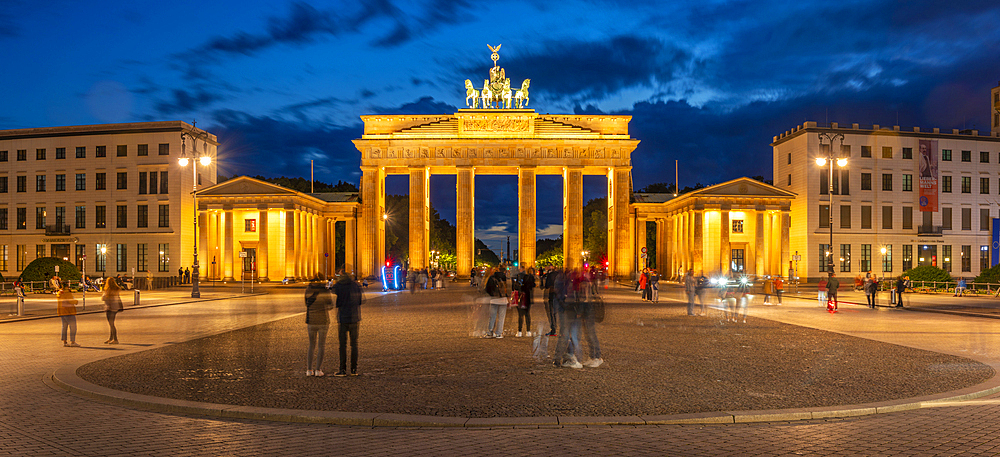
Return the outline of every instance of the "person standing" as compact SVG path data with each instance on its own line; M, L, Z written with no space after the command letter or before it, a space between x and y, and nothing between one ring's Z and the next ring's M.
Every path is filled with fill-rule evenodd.
M490 317L485 338L503 338L503 328L506 317L507 301L506 283L502 278L502 273L498 270L490 269L486 280L485 291L491 297L490 302Z
M904 276L900 276L896 284L896 308L903 308L903 294L907 285L908 277Z
M555 301L557 292L554 286L556 275L555 268L549 265L546 272L542 277L542 281L545 304L545 310L550 329L546 336L556 336L556 331L558 318L556 312L556 305Z
M777 304L780 305L782 304L782 299L784 282L779 274L774 280L773 284L775 295L777 299Z
M120 297L120 293L121 289L117 282L109 279L106 283L102 297L105 307L106 316L110 329L110 337L104 344L119 344L117 331L115 322L117 313L123 311L123 304Z
M529 268L526 273L521 266L519 274L519 278L520 290L518 308L518 331L516 336L520 337L522 334L522 323L526 324L525 326L526 336L531 338L531 321L530 310L533 299L533 290L536 286L534 272L534 268Z
M184 283L186 284L190 284L191 282L190 270L189 268L185 268L184 273Z
M684 278L684 286L688 301L687 308L687 315L694 316L694 305L697 289L697 281L693 275L693 269L689 269Z
M61 337L64 347L81 347L75 341L77 330L77 322L76 317L77 311L76 307L77 301L74 297L69 288L62 288L57 295L57 312L61 319L62 323ZM69 338L67 341L67 330L69 330Z
M773 281L770 277L766 277L763 284L763 293L764 297L763 304L766 305L770 305L770 297L773 293Z
M651 299L653 303L658 303L658 284L660 277L657 270L653 269L650 274L650 281Z
M834 273L830 271L828 282L827 280L828 309L832 314L838 311L838 293L840 284Z
M179 268L178 271L178 283L183 283L183 268Z
M328 310L333 306L332 295L326 286L324 273L318 273L312 282L308 284L305 290L306 320L309 343L307 354L307 369L305 375L321 377L325 374L321 369L324 360L326 339L330 323ZM315 368L313 364L315 352Z
M875 309L874 304L873 291L875 283L872 277L870 276L865 278L863 283L863 287L867 302L867 306L872 309Z
M358 376L357 366L359 354L358 345L359 324L361 320L360 311L363 296L363 292L357 283L346 275L342 275L334 287L337 297L336 301L339 332L339 345L340 369L334 376L342 377L347 375L347 340L350 336L351 357L350 362L350 376Z

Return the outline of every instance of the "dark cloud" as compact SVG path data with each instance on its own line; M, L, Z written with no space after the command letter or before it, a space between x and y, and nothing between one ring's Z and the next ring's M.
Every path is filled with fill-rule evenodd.
M425 114L432 113L436 114L445 113L455 113L459 108L443 102L436 102L433 98L429 97L422 97L416 101L407 103L397 107L373 107L372 112L378 114Z
M670 81L678 71L688 72L700 65L689 52L678 47L655 38L632 35L621 35L608 40L592 41L554 41L541 44L537 50L508 56L502 55L500 62L516 87L521 80L531 78L533 91L551 96L556 99L568 98L577 99L599 99L629 87L652 87L656 81L663 82ZM482 67L468 67L459 70L464 74L483 74Z
M155 111L161 115L166 116L188 113L207 106L224 98L219 95L210 93L203 90L194 90L174 89L170 91L170 98L166 100L161 100L155 103Z

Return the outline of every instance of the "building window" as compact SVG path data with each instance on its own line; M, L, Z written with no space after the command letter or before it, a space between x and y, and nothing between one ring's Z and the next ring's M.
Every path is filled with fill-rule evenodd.
M159 205L158 222L158 226L162 228L168 227L170 226L169 221L169 205Z
M117 172L117 190L123 190L127 189L127 172Z
M95 257L97 259L95 267L95 270L102 272L106 271L106 244L96 244Z
M66 175L64 174L57 174L56 177L56 183L55 181L56 187L55 191L65 191L66 189Z
M46 149L36 149L36 160L46 160Z
M951 272L952 270L952 245L942 245L942 253L943 257L942 268L944 271Z
M851 244L840 244L840 272L851 272Z
M861 157L872 157L871 148L871 146L861 146Z
M116 249L116 271L121 272L127 272L127 244L117 244Z
M126 157L127 155L127 145L117 145L117 149L116 156L119 157Z
M942 154L941 152L942 157L942 161L952 161L952 151L949 149L942 149Z
M17 150L17 161L26 161L27 154L26 156L26 154L27 150L25 149L23 150Z
M36 229L45 229L46 221L46 207L36 207Z
M981 177L980 180L980 194L989 194L990 192L990 179L987 177Z
M789 153L787 155L787 164L789 164L789 166L792 162L792 155L793 154Z
M127 228L127 205L117 205L116 210L116 228Z
M882 247L885 251L882 257L882 272L892 272L892 245L886 245Z
M66 148L62 147L58 148L55 149L56 153L55 158L58 160L67 158L66 157Z
M893 228L893 206L882 206L882 229L888 230Z
M961 208L962 226L962 231L971 231L971 208Z
M913 157L912 152L912 148L908 147L904 147L903 149L902 147L902 158L905 159L912 159Z
M137 156L148 156L148 144L139 144L137 147Z
M137 271L142 272L148 271L147 244L145 243L137 244Z
M0 271L7 271L8 267L8 245L0 245Z
M8 208L0 208L0 230L8 230Z
M971 151L961 151L961 161L964 162L971 162Z
M147 172L139 172L138 185L138 194L147 194Z
M159 144L159 150L158 154L162 156L163 155L169 155L169 144Z
M952 207L941 207L942 219L942 230L953 230L952 218L953 220Z
M96 173L96 185L95 190L106 190L106 173Z
M95 157L102 158L102 157L106 157L106 146L96 146Z
M45 192L46 190L46 176L44 175L36 175L36 192Z
M732 220L732 233L744 233L744 222L741 218L736 220ZM254 224L253 230L249 231L256 231L256 220L253 220Z
M75 228L82 229L86 228L86 206L75 206Z
M952 176L946 175L942 177L942 192L945 193L951 193L952 191Z
M158 174L154 171L149 172L149 194L156 194L158 189L158 182L157 178Z
M17 207L16 210L16 214L17 220L16 225L16 229L21 230L26 229L26 216L27 212L25 207Z
M868 190L868 191L872 190L871 173L861 173L861 190Z
M830 260L831 253L830 250L830 245L826 244L819 244L819 260L820 258L819 271L822 272L827 272L831 271L829 267L831 263Z
M903 207L903 216L902 229L907 230L912 230L913 212L911 207Z
M989 163L989 152L987 151L981 151L980 156L980 163Z
M819 205L819 228L829 228L831 220L830 213L830 209L829 205Z
M106 206L101 205L95 207L95 220L96 218L95 228L106 228Z
M903 245L903 249L902 254L903 258L902 261L902 269L904 272L911 269L913 265L912 260L913 258L912 245Z
M980 231L990 231L990 216L988 208L980 208Z
M984 271L990 268L990 264L989 247L988 245L980 245L980 271Z
M256 219L245 219L245 232L256 232L257 227L256 223ZM733 220L734 226L733 224L735 233L735 222L737 221ZM741 232L738 233L742 233L742 230Z
M910 174L903 174L902 177L902 191L912 191L912 175Z
M37 259L38 258L47 257L46 252L46 245L42 244L40 245L36 245L36 254L35 258Z
M137 210L137 228L148 228L148 205L138 205Z
M168 171L160 171L160 185L159 194L168 194Z
M961 272L971 272L971 245L963 245L961 248L961 254L962 258L961 260L962 268Z
M883 174L882 177L882 190L885 191L892 191L892 175L890 174Z
M76 191L82 191L86 190L86 173L76 173Z
M76 157L77 158L86 158L86 147L76 147L75 151Z
M6 176L0 176L0 193L8 193L8 177Z
M872 261L871 244L862 244L862 248L860 264L861 270L863 272L867 272L872 270L871 265Z
M961 192L964 193L971 193L971 177L967 176L963 176L961 180L961 185L962 187Z
M59 206L55 208L55 222L57 230L63 231L64 228L67 229L66 232L68 232L68 227L65 220L65 206Z
M85 260L86 250L86 246L83 244L79 244L75 246L75 263L79 271L85 274L83 264Z
M8 162L8 151L4 150L2 151L0 151L0 162Z
M893 156L892 147L887 146L883 146L882 149L882 158L886 159L890 159L894 157Z
M26 192L26 176L17 176L17 192L21 193Z
M861 206L861 229L872 229L872 206Z
M787 186L791 186L792 184L792 176L793 175L789 174L787 176ZM201 174L199 172L199 180L200 178ZM199 183L200 185L200 182Z
M169 243L160 243L158 250L158 272L169 272Z

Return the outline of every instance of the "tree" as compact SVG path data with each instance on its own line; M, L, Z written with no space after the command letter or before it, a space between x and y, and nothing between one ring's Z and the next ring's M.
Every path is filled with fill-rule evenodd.
M767 179L763 176L761 175L757 175L750 178L769 185L773 185L773 180L771 179Z
M552 266L563 267L563 241L562 236L555 239L542 239L536 241L536 251L537 255L535 260L536 266L543 267Z
M674 183L668 183L663 182L657 183L650 184L642 188L637 192L641 193L674 193L675 185ZM707 187L701 183L696 183L694 187L688 186L682 187L680 194L686 193Z
M909 276L912 282L922 281L933 282L948 282L952 280L951 276L948 272L936 267L928 265L923 265L906 271L902 274L905 276Z
M583 220L584 224L583 231L583 249L588 252L588 259L603 259L607 257L607 232L608 228L607 223L607 198L603 197L590 200L584 207L583 212Z
M31 281L43 281L55 274L55 267L58 266L59 270L58 276L65 281L78 281L81 276L79 269L73 264L60 258L52 257L42 257L36 259L27 265L21 274L22 280L26 282Z
M304 178L298 177L290 178L282 176L275 178L266 178L260 174L251 178L275 184L304 193L308 193L312 192L314 187L316 193L339 192L359 192L358 187L352 183L342 181L338 181L337 184L330 184L315 180L313 186L310 186L310 181ZM218 175L217 184L236 177L235 175L227 178L225 175Z
M500 261L499 257L482 241L476 237L475 242L475 252L476 250L475 261L476 265L486 264L491 265L499 265Z

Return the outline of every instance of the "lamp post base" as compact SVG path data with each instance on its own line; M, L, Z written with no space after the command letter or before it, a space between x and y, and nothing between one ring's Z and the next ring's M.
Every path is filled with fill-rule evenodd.
M199 265L196 258L192 268L192 287L191 298L200 298L199 275Z

